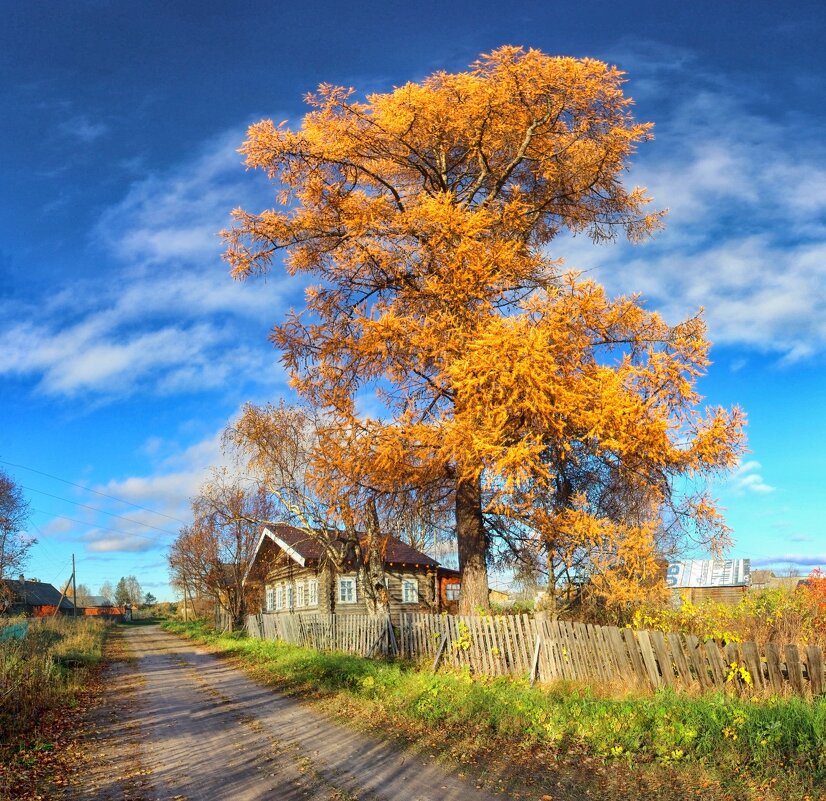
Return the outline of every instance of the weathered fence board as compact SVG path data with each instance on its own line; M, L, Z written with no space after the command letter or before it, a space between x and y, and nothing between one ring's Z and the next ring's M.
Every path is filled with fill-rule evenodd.
M245 628L250 637L272 639L322 650L336 650L368 657L400 656L405 659L433 663L441 648L438 664L466 670L476 675L529 677L535 668L539 681L573 680L583 682L615 683L649 689L664 687L705 690L720 689L751 693L774 693L791 692L801 695L821 695L826 689L822 649L815 645L736 643L701 642L696 636L588 625L549 619L545 615L481 616L460 616L401 613L398 626L398 641L388 616L273 613L249 616Z
M819 647L809 645L807 649L809 672L809 680L811 687L811 691L813 695L821 695L824 691L824 668L821 650Z

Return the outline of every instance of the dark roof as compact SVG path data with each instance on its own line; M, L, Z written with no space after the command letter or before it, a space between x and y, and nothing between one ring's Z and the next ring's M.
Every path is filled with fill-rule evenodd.
M309 534L305 531L283 523L265 524L262 529L267 528L276 536L292 548L306 561L319 561L324 551L317 538ZM386 535L385 563L412 566L439 566L438 562L427 555L391 535ZM331 532L335 537L334 543L339 550L344 547L345 541L342 534L337 532ZM360 540L364 545L364 535L360 535Z
M443 566L439 566L437 572L439 576L449 578L461 578L461 574L460 570L448 568Z
M86 607L109 607L114 605L109 599L104 596L87 596L83 599L83 603L78 605Z
M31 606L56 606L60 600L61 594L53 585L43 582L24 580L5 580L4 583L14 595L14 602L21 603ZM74 604L65 596L60 604L62 609L72 609Z

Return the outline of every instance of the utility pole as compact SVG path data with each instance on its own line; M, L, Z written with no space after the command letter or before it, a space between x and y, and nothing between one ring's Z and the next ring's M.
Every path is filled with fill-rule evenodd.
M75 563L75 556L76 555L72 554L72 579L73 601L73 617L77 617L77 607L76 586Z
M63 600L66 596L68 591L69 586L74 576L72 573L72 577L67 581L63 591L62 592L58 603L52 616L53 618L56 617L60 609Z

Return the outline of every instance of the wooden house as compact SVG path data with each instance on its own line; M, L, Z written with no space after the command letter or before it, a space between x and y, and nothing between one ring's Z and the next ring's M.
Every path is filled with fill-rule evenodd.
M459 600L461 589L461 573L457 570L450 569L440 566L437 571L438 576L439 598L439 612L446 612L449 614L458 614L459 604Z
M285 613L364 614L367 610L365 594L354 559L347 559L345 539L333 534L328 538L329 546L344 557L344 569L338 570L326 552L319 536L283 523L271 523L263 527L244 580L245 587L257 587L261 610L268 613ZM446 570L435 560L398 539L388 535L383 542L386 589L392 619L398 619L400 612L444 612L447 596L459 598L455 571Z
M12 615L24 615L30 617L44 617L52 614L58 609L58 603L62 614L71 614L74 608L72 602L66 597L61 598L61 592L50 584L33 580L26 580L24 576L20 575L19 580L8 579L0 582L0 612Z

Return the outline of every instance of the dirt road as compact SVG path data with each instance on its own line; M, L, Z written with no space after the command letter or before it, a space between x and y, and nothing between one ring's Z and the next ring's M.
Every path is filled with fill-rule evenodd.
M261 686L236 669L199 648L153 626L121 629L134 658L128 670L115 663L113 677L115 689L121 684L125 691L110 690L98 714L98 758L81 773L80 785L72 787L71 799L139 799L143 801L257 801L262 798L280 801L366 801L382 799L397 801L491 801L492 797L418 756L404 753L396 747L328 721L306 705Z

